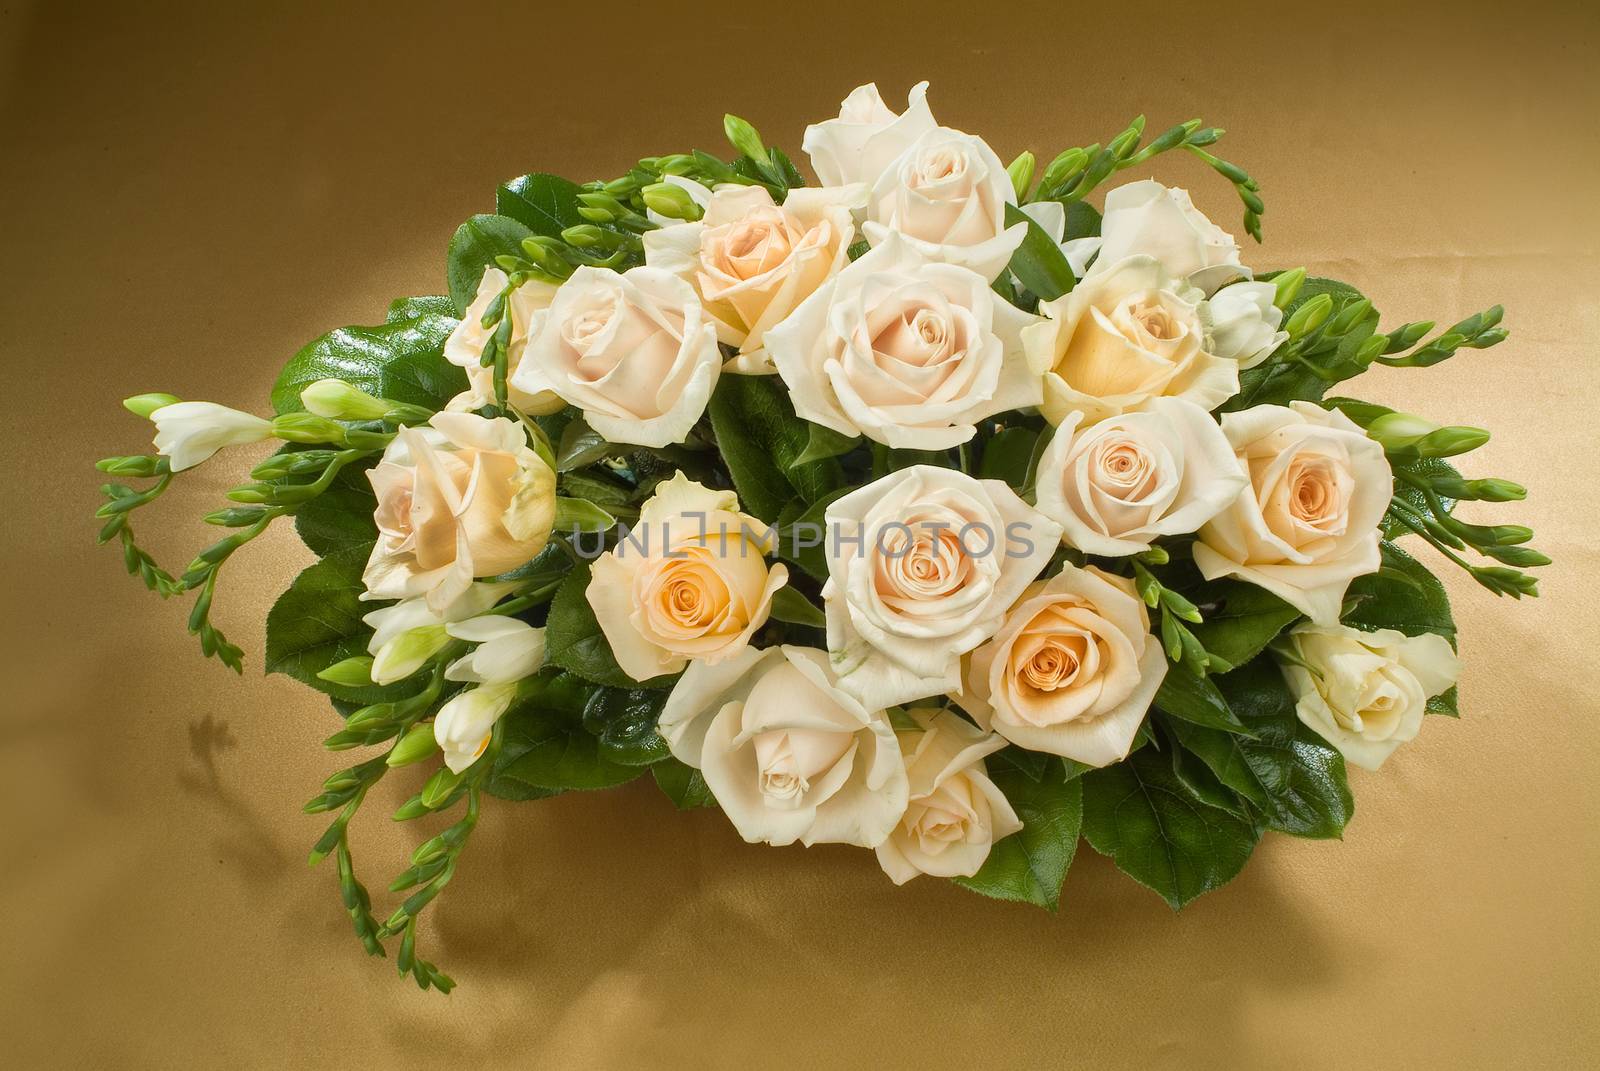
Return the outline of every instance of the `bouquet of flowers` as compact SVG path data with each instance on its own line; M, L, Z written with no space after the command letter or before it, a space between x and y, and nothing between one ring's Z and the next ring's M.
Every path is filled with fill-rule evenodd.
M679 808L718 807L747 842L860 845L896 884L931 874L987 895L1055 908L1080 838L1176 908L1236 876L1265 832L1337 838L1354 811L1346 763L1375 770L1433 714L1456 716L1455 630L1443 585L1398 542L1428 547L1499 595L1536 595L1527 527L1459 520L1456 503L1521 500L1525 490L1502 478L1464 478L1447 460L1484 444L1488 431L1440 424L1331 392L1372 365L1423 368L1506 338L1498 306L1437 332L1425 321L1382 330L1373 304L1347 283L1243 266L1239 246L1178 188L1118 179L1162 152L1191 153L1233 186L1258 242L1263 203L1249 174L1214 153L1221 131L1191 120L1147 140L1142 117L1106 142L1004 164L981 138L936 123L920 84L897 115L868 84L802 137L818 186L737 116L723 121L734 159L699 151L644 158L617 179L579 184L545 173L514 178L449 241L446 295L397 299L381 325L336 329L293 355L271 391L271 418L155 393L125 403L155 424L155 453L105 459L100 470L153 483L105 485L101 542L120 542L129 570L162 596L195 595L189 626L205 652L238 671L242 653L214 625L216 581L238 550L286 517L315 557L268 612L266 666L326 693L342 721L325 746L364 754L329 777L304 809L334 816L310 858L335 857L344 905L370 954L398 938L398 969L426 989L454 983L417 951L418 918L451 880L486 800L524 801L650 777ZM207 522L230 531L174 575L135 541L133 514L223 447L279 442ZM399 906L377 914L351 857L351 820L391 768L430 766L394 820L444 819L389 885Z

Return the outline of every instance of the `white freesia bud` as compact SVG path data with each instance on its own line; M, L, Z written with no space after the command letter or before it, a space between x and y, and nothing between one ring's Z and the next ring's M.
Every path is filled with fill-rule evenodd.
M943 877L969 877L977 873L987 859L994 842L1023 828L1010 802L988 777L984 757L1006 746L1003 737L979 729L949 710L915 709L907 712L921 729L897 733L907 770L909 793L907 810L888 839L876 848L877 857L886 874L899 886L922 873Z
M390 409L389 404L339 379L327 378L315 382L301 391L300 400L308 412L323 418L341 420L374 420L383 418Z
M484 684L512 683L533 675L544 664L546 631L506 615L486 615L443 626L450 637L477 644L474 650L451 664L445 672L446 679Z
M1242 281L1224 287L1200 305L1200 316L1205 329L1208 351L1219 357L1237 360L1241 369L1248 369L1261 363L1290 336L1280 328L1284 312L1274 304L1276 289L1273 283Z
M1421 726L1428 698L1444 692L1455 683L1461 664L1447 640L1433 633L1409 637L1395 630L1363 631L1346 626L1305 623L1291 631L1289 637L1306 666L1284 663L1282 669L1297 702L1296 711L1300 720L1338 749L1350 763L1375 771L1400 744L1415 737Z
M471 618L484 612L516 585L507 583L475 583L459 598L439 612L435 612L424 597L410 598L364 615L363 621L375 631L368 644L368 652L375 657L369 675L375 684L386 685L409 677L449 642L445 624Z
M822 186L833 187L859 182L871 185L918 137L937 126L925 101L928 83L924 81L911 88L905 112L897 115L886 106L875 84L859 86L843 101L838 118L807 126L803 136L801 148L807 153Z
M154 444L159 454L168 457L172 471L177 472L199 465L224 447L259 442L272 436L272 424L265 419L210 402L180 401L154 410L149 417L156 425Z
M445 763L453 773L460 773L472 764L483 752L489 741L495 724L508 708L517 691L517 683L503 683L479 686L460 692L441 707L434 720L434 737L444 755Z

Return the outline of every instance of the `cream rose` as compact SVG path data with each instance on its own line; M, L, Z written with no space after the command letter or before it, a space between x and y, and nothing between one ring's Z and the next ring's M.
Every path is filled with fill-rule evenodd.
M859 86L843 101L838 118L807 126L801 142L823 187L834 187L857 183L872 184L913 141L937 125L926 102L927 82L921 82L910 89L906 111L898 116L885 105L875 84Z
M549 390L583 411L590 426L608 441L652 447L682 443L706 408L722 364L714 326L689 283L659 268L642 265L620 274L609 269L580 267L560 288L542 326L512 378L518 389L533 395Z
M1421 726L1428 698L1444 692L1456 682L1461 664L1446 638L1429 633L1412 637L1393 630L1363 631L1345 626L1305 623L1290 631L1290 641L1309 668L1285 663L1281 667L1297 702L1296 711L1301 721L1335 747L1352 764L1376 771L1400 744L1415 738Z
M849 262L848 249L856 233L850 209L864 207L866 191L862 185L833 189L802 188L791 191L780 207L764 187L727 185L705 193L708 206L701 221L667 225L644 234L647 263L685 278L695 288L707 313L714 320L720 342L740 348L729 370L763 374L773 371L764 346L764 335Z
M1041 403L1040 379L1030 371L1020 342L1022 328L1036 319L997 297L984 278L964 267L932 262L894 234L812 295L789 318L768 333L768 347L800 416L846 435L861 434L895 448L941 450L969 440L975 433L975 421L996 413Z
M1089 554L1120 557L1147 550L1157 538L1193 532L1237 497L1247 480L1217 422L1201 407L1180 398L1154 398L1139 409L1079 428L1081 416L1074 411L1060 424L1039 460L1035 497L1039 511L1062 525L1064 542Z
M947 692L959 686L960 656L989 638L1001 623L1008 607L1051 558L1060 536L1060 526L1030 507L1001 481L976 479L955 470L913 465L835 500L825 511L829 578L824 587L828 642L841 687L872 710Z
M586 595L620 667L637 681L681 670L691 658L715 664L745 649L754 633L767 621L774 593L787 582L787 568L781 564L767 565L763 556L771 551L766 524L740 512L734 492L711 490L679 474L660 484L641 512L639 523L615 548L595 561Z
M1241 369L1251 368L1260 364L1289 337L1287 332L1280 329L1284 312L1274 304L1276 289L1273 283L1242 281L1224 287L1201 305L1200 314L1204 327L1207 351L1218 356L1237 360Z
M1070 412L1081 411L1089 422L1132 409L1155 397L1182 397L1209 411L1239 391L1238 362L1206 352L1199 292L1177 281L1156 260L1138 255L1081 281L1073 291L1039 307L1049 318L1024 329L1023 338L1031 368L1044 378L1043 412L1052 423L1060 423Z
M875 848L891 834L907 805L907 777L896 738L882 710L869 710L838 688L823 651L787 646L762 650L746 648L719 664L695 661L675 686L659 717L659 730L675 757L700 770L715 799L746 841L779 844L841 843Z
M873 246L880 245L896 231L928 258L969 268L990 281L999 276L1028 231L1025 221L1006 227L1005 208L1017 200L1007 171L991 148L978 137L938 127L918 137L872 185L862 232Z
M979 872L995 842L1023 828L1011 804L988 777L984 757L1006 746L1002 737L982 731L948 710L920 709L908 712L920 730L897 733L907 770L909 795L906 811L889 838L876 848L879 863L895 884L901 885L922 873L942 877L969 877Z
M548 541L555 516L555 473L527 444L526 434L518 424L506 418L485 419L470 413L435 413L428 428L402 428L368 476L378 499L374 518L379 534L363 575L367 599L398 599L422 594L439 614L468 590L474 577L496 576L533 558Z
M1301 400L1288 406L1264 405L1223 416L1222 427L1251 483L1231 504L1201 529L1194 550L1195 563L1207 580L1230 574L1267 590L1296 607L1318 624L1336 624L1350 580L1379 569L1379 525L1393 492L1393 477L1383 449L1345 415Z
M1169 666L1160 644L1150 633L1147 609L1129 580L1090 568L1066 566L1056 577L1031 585L1010 612L996 636L973 653L965 673L964 689L954 697L979 723L1023 748L1059 755L1099 768L1125 758Z
M1112 268L1129 256L1142 255L1157 259L1168 272L1209 293L1232 279L1250 275L1241 265L1239 248L1234 238L1195 208L1189 195L1184 189L1166 187L1153 180L1142 180L1114 188L1105 197L1099 257L1089 271L1090 276Z
M443 353L447 361L465 369L470 388L451 399L446 408L455 411L469 411L495 404L493 368L481 365L481 356L495 329L483 327L482 319L489 306L509 282L507 275L497 267L486 268L472 303L445 343ZM507 349L507 402L518 410L533 415L554 413L564 407L565 402L552 392L528 393L513 386L509 378L519 366L530 338L538 332L545 313L557 292L556 287L536 281L527 281L511 292L506 304L512 323Z

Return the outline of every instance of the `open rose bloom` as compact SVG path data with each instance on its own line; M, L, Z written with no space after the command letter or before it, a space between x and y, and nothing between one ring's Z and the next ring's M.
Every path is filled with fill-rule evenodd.
M901 96L862 84L832 113L771 143L735 114L722 119L732 154L667 151L579 183L536 173L512 180L450 240L444 294L395 301L381 326L336 330L301 350L274 384L269 413L151 392L123 403L153 423L154 452L100 461L111 482L97 518L130 572L163 596L197 595L189 625L204 652L238 669L244 655L212 622L219 568L284 516L316 557L269 615L267 664L329 694L344 720L328 747L375 749L329 777L306 810L332 816L312 858L335 855L347 909L369 952L399 936L402 968L427 989L452 983L416 952L417 914L447 882L482 806L649 779L681 810L709 806L749 843L865 847L895 885L923 877L1054 909L1081 839L1176 908L1237 875L1264 834L1339 838L1354 812L1350 772L1421 761L1401 750L1435 714L1457 715L1457 622L1426 558L1435 552L1497 595L1537 595L1531 530L1482 515L1526 489L1469 469L1486 430L1441 425L1353 397L1343 384L1374 364L1411 371L1505 339L1498 306L1452 324L1388 324L1352 285L1261 266L1208 211L1234 197L1259 241L1260 189L1202 123L1073 134L1072 148L1010 145L940 123L923 82ZM416 852L396 912L370 914L345 825L390 767L427 765L396 818L457 814ZM170 574L136 539L128 519L197 465L273 440L209 522L227 532ZM1223 190L1168 188L1140 171L1166 152L1192 158L1224 179ZM823 852L814 865L845 868L849 853Z

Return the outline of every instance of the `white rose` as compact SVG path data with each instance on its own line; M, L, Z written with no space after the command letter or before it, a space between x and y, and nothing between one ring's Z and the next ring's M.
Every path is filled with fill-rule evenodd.
M1067 566L1056 577L1031 585L1010 612L998 634L974 653L967 667L964 689L953 698L983 726L1026 749L1059 755L1098 768L1125 758L1169 666L1161 645L1150 633L1146 606L1134 591L1132 581L1089 568Z
M875 182L870 193L863 233L874 247L897 231L928 258L969 268L991 281L1001 274L1028 230L1025 221L1006 227L1005 208L1017 200L1007 171L993 150L979 137L940 127L920 136Z
M486 267L473 301L445 343L443 354L447 361L465 369L470 388L451 399L446 408L455 411L469 411L496 404L492 367L483 366L480 359L495 329L483 327L482 317L495 298L506 286L509 278L498 267ZM515 408L531 415L543 415L559 411L566 403L550 391L530 394L511 385L510 378L520 365L530 338L537 334L545 313L557 293L557 287L530 279L515 289L507 300L506 314L511 316L512 328L507 347L507 402Z
M747 648L719 664L693 662L671 692L659 718L659 730L675 757L700 770L715 799L746 841L774 844L846 843L875 848L889 836L907 805L907 777L894 734L882 710L869 710L838 688L822 651L788 646L759 650Z
M932 262L894 234L812 295L790 317L767 334L768 349L790 391L798 415L846 435L861 434L895 448L944 450L973 437L975 421L999 412L1039 404L1043 395L1039 377L1031 372L1021 345L1021 330L1035 319L996 296L984 278L964 267Z
M1266 405L1223 415L1222 427L1251 483L1227 508L1201 529L1193 550L1195 563L1207 580L1230 574L1277 595L1319 624L1336 624L1350 580L1379 569L1379 525L1393 493L1393 477L1383 449L1344 414L1298 400L1289 407Z
M1241 369L1251 368L1260 364L1289 337L1287 332L1280 330L1284 312L1274 304L1276 289L1273 283L1242 281L1224 287L1201 305L1200 314L1205 327L1206 349L1217 356L1237 360Z
M179 401L155 409L149 416L156 426L154 444L159 454L168 458L172 472L183 471L202 463L225 447L262 441L272 436L272 422L259 417L210 402L196 401Z
M427 428L402 428L368 476L378 499L374 518L379 534L364 573L365 599L393 599L421 595L439 613L468 591L474 577L496 576L529 561L545 546L553 525L555 508L555 473L530 447L521 426L506 418L485 419L469 413L438 412Z
M823 187L841 186L859 182L871 185L911 143L936 125L925 99L928 83L924 81L910 89L906 111L898 116L885 105L875 84L859 86L843 101L838 118L807 126L801 142Z
M1147 550L1156 538L1193 532L1227 506L1248 482L1217 422L1201 407L1180 398L1154 398L1141 409L1079 428L1081 414L1073 412L1060 424L1040 458L1036 486L1037 509L1063 526L1063 541L1089 554L1120 557Z
M1288 634L1299 655L1316 673L1301 666L1284 663L1281 668L1297 701L1296 712L1301 721L1339 750L1350 763L1375 771L1401 743L1415 738L1421 726L1428 698L1444 692L1456 682L1461 664L1445 638L1431 633L1410 637L1394 630L1363 631L1345 626L1303 623Z
M1054 424L1076 410L1092 421L1136 408L1155 397L1182 397L1209 411L1239 391L1238 362L1206 352L1199 291L1174 280L1161 264L1149 257L1135 256L1101 273L1088 276L1064 297L1040 304L1040 312L1050 317L1023 330L1023 340L1032 369L1044 377L1043 413Z
M909 797L905 813L889 838L876 848L879 863L895 884L901 885L922 873L942 877L969 877L977 873L987 859L994 842L1020 830L1023 824L1008 801L987 775L984 757L1006 746L1002 737L982 731L948 710L920 709L908 712L921 729L897 733L907 769Z
M1209 293L1233 278L1249 277L1249 271L1241 266L1239 248L1233 237L1196 209L1186 190L1166 187L1152 179L1129 183L1111 190L1105 197L1099 257L1089 271L1090 276L1111 268L1129 256L1141 255L1155 258L1170 273Z
M841 686L872 710L951 691L959 684L960 657L990 637L1003 621L1006 610L1055 553L1061 527L1030 507L1001 481L976 479L958 471L923 465L903 469L844 496L826 507L826 548L830 576L824 587L829 647Z
M741 512L735 492L711 490L678 474L658 486L653 497L643 506L638 525L612 550L595 561L586 595L620 667L637 681L680 670L692 659L718 663L745 649L756 631L768 620L773 596L789 576L783 564L767 565L763 556L774 548L766 540L767 525Z
M860 185L834 189L801 188L791 191L780 207L764 187L729 184L705 193L708 205L701 221L673 222L643 235L647 263L685 278L695 288L707 313L714 319L720 342L740 348L730 370L756 374L773 371L763 343L766 333L792 313L797 306L849 263L848 249L856 233L850 209L864 206L866 189Z
M519 389L534 395L549 390L583 411L590 426L608 441L656 448L683 442L705 409L722 366L715 328L689 283L657 267L640 266L621 274L609 269L579 267L560 288L542 326L512 378Z

